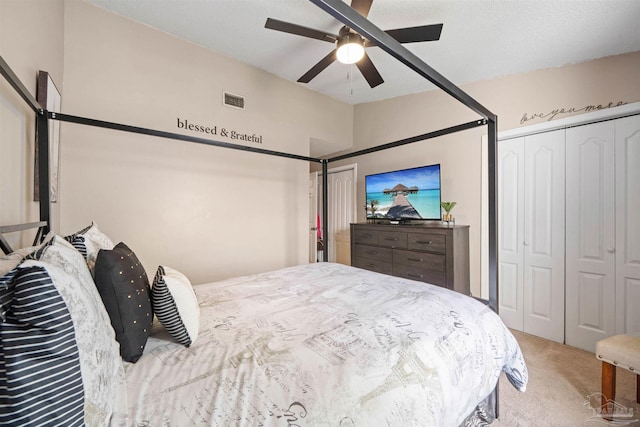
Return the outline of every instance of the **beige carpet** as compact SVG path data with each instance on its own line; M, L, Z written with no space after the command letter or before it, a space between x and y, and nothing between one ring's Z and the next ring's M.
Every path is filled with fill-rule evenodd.
M500 380L500 418L491 425L501 427L524 426L591 426L622 425L608 423L596 415L596 411L590 407L587 396L600 391L601 371L601 364L592 353L516 331L512 331L519 343L525 358L529 372L529 381L526 392L521 393L511 386L503 373ZM616 402L633 411L633 420L640 419L640 404L636 403L636 382L635 375L623 369L617 369ZM640 426L639 420L625 425Z

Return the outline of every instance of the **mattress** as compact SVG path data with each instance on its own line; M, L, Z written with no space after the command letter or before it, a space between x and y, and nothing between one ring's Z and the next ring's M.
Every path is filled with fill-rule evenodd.
M524 391L527 383L527 368L517 341L494 312L477 300L440 287L332 263L317 263L194 286L200 307L200 331L197 341L187 348L175 342L159 324L155 324L143 355L135 364L125 363L130 425L179 426L192 425L233 426L457 426L492 392L502 371L517 390Z

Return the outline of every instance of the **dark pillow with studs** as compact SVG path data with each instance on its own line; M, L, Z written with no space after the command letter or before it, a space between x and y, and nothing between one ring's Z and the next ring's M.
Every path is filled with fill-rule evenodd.
M95 282L111 321L112 326L116 334L116 339L120 345L120 354L125 361L135 363L141 356L150 333L153 317L151 302L150 284L144 269L134 252L121 242L111 250L101 249L97 256L95 267Z

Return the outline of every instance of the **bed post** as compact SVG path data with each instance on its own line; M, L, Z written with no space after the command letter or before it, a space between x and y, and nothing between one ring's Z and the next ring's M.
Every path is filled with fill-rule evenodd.
M498 314L498 255L497 244L498 240L497 215L497 184L498 180L497 173L497 116L488 117L487 123L488 127L488 213L488 252L489 294L489 306Z
M488 219L489 267L489 306L497 314L499 301L498 288L498 251L497 244L498 240L497 213L497 185L498 181L497 168L497 116L493 115L487 119L488 133L488 154L487 158L488 164ZM497 383L495 389L495 419L499 418L499 384Z
M328 245L329 247L328 234L328 160L322 158L322 226L323 252L323 262L329 262L329 254Z
M12 250L6 241L2 236L2 233L26 230L39 227L34 244L40 241L50 230L49 219L50 221L49 148L48 113L31 94L2 57L0 55L0 73L36 114L36 143L38 146L39 176L40 204L40 222L3 227L0 233L0 246L4 253L8 253Z
M39 243L50 230L50 209L51 205L50 188L49 149L49 130L48 115L46 111L36 114L36 131L38 148L39 198L39 205L40 221L46 222L46 225L41 226L38 231L34 243Z

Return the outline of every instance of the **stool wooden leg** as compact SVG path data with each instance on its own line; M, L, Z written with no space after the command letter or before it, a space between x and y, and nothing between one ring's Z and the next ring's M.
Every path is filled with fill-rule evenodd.
M616 366L603 361L602 364L602 376L601 391L603 395L602 398L602 408L603 412L608 413L608 409L612 409L612 405L606 405L609 400L613 401L615 398L616 374Z

